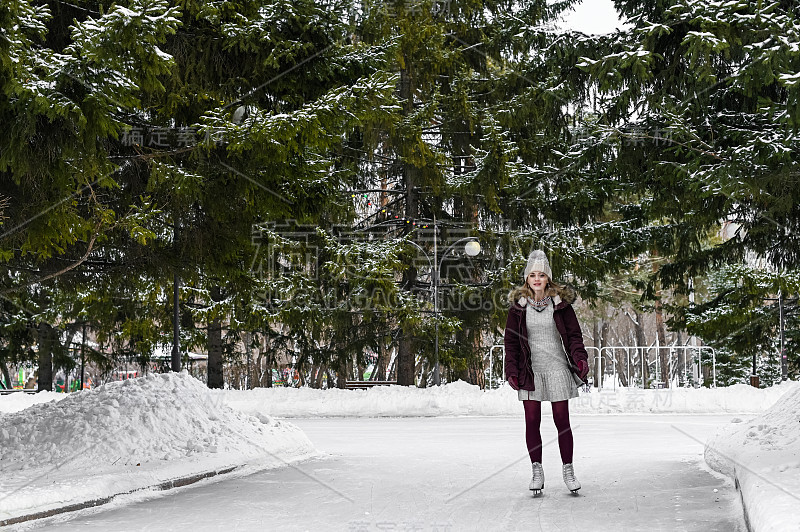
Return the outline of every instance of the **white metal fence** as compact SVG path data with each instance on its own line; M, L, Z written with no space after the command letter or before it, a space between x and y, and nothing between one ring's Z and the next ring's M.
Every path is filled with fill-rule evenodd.
M627 386L644 387L644 375L655 376L654 387L662 387L668 384L660 381L661 369L660 351L665 349L669 351L667 359L668 368L667 375L671 385L684 385L691 383L695 386L702 385L705 380L703 365L711 365L710 377L712 387L716 387L716 359L715 350L709 346L608 346L600 348L590 346L585 349L594 355L594 362L591 366L589 376L597 387L602 387L604 379L611 378L614 390L620 378L620 374L624 374ZM505 380L505 350L503 344L495 344L489 348L488 374L486 381L486 388L498 388ZM501 350L501 371L494 370L497 349ZM653 361L648 361L650 350L657 350ZM616 357L617 350L625 350L624 359ZM632 362L631 353L638 355L636 362ZM655 366L651 372L650 366ZM678 365L682 357L682 364ZM623 368L617 367L623 364Z

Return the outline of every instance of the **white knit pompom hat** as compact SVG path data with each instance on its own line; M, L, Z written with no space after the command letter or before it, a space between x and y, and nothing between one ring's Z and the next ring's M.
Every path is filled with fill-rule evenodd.
M551 281L553 278L552 271L545 253L541 250L535 250L530 253L524 273L523 278L523 284L527 282L527 278L532 271L540 271L546 274Z

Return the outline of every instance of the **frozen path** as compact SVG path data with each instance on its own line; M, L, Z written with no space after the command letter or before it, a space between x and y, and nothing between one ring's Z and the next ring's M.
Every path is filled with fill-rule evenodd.
M48 524L39 530L375 530L722 530L745 531L738 495L730 482L708 473L702 466L703 444L716 426L733 418L729 415L573 416L576 472L583 486L579 496L570 495L561 479L555 428L549 415L542 422L546 484L544 495L534 499L528 490L530 465L524 447L522 415L518 418L485 418L293 419L320 450L331 454L330 458L154 496L151 500Z

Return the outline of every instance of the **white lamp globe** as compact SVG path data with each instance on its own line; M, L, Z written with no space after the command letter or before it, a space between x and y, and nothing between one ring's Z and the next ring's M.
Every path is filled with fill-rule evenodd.
M465 251L467 255L473 257L479 254L481 250L480 245L478 241L469 241L465 246Z

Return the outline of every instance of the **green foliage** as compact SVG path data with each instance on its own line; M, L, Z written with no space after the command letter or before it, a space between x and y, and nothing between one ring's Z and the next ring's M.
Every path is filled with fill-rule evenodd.
M752 374L752 361L755 356L757 374L763 377L764 384L769 385L780 379L780 319L778 302L775 298L780 289L784 293L797 293L800 289L798 272L778 274L747 266L734 265L724 267L710 275L704 288L708 293L707 300L686 311L685 319L687 331L718 350L717 364L724 379L731 382L745 382L746 376ZM797 299L789 302L783 301L785 330L797 329ZM796 373L800 354L799 347L795 339L788 339L785 348L792 366L792 374ZM746 374L743 368L750 368Z
M617 280L643 294L638 304L646 309L663 289L675 289L673 328L686 328L731 358L723 367L728 382L740 379L745 359L755 353L766 361L775 351L774 305L760 303L765 296L799 292L793 276L800 266L797 174L800 21L788 2L619 1L632 28L605 37L551 32L545 27L575 2L499 1L395 2L220 0L154 0L47 2L9 1L0 6L0 185L6 202L0 222L0 359L17 362L30 359L38 322L54 323L65 334L86 323L111 354L91 354L108 368L121 359L146 363L156 347L170 344L173 276L181 279L182 346L204 348L209 322L224 325L226 357L234 359L233 343L250 333L304 365L327 365L345 375L348 363L414 338L414 355L431 362L437 338L440 360L456 374L475 370L504 323L508 288L517 283L529 250L544 247L561 280L575 283L584 298L613 297L603 282ZM441 306L432 304L435 265L430 226L437 220L437 262L447 246L467 235L479 237L485 253L467 260L455 249L443 260ZM797 302L789 296L786 307L789 354L796 369ZM712 236L723 219L737 224L739 237L723 241ZM692 278L706 298L691 310L683 299ZM775 275L740 266L753 256L763 257ZM636 271L635 260L648 256L659 265L653 272Z

